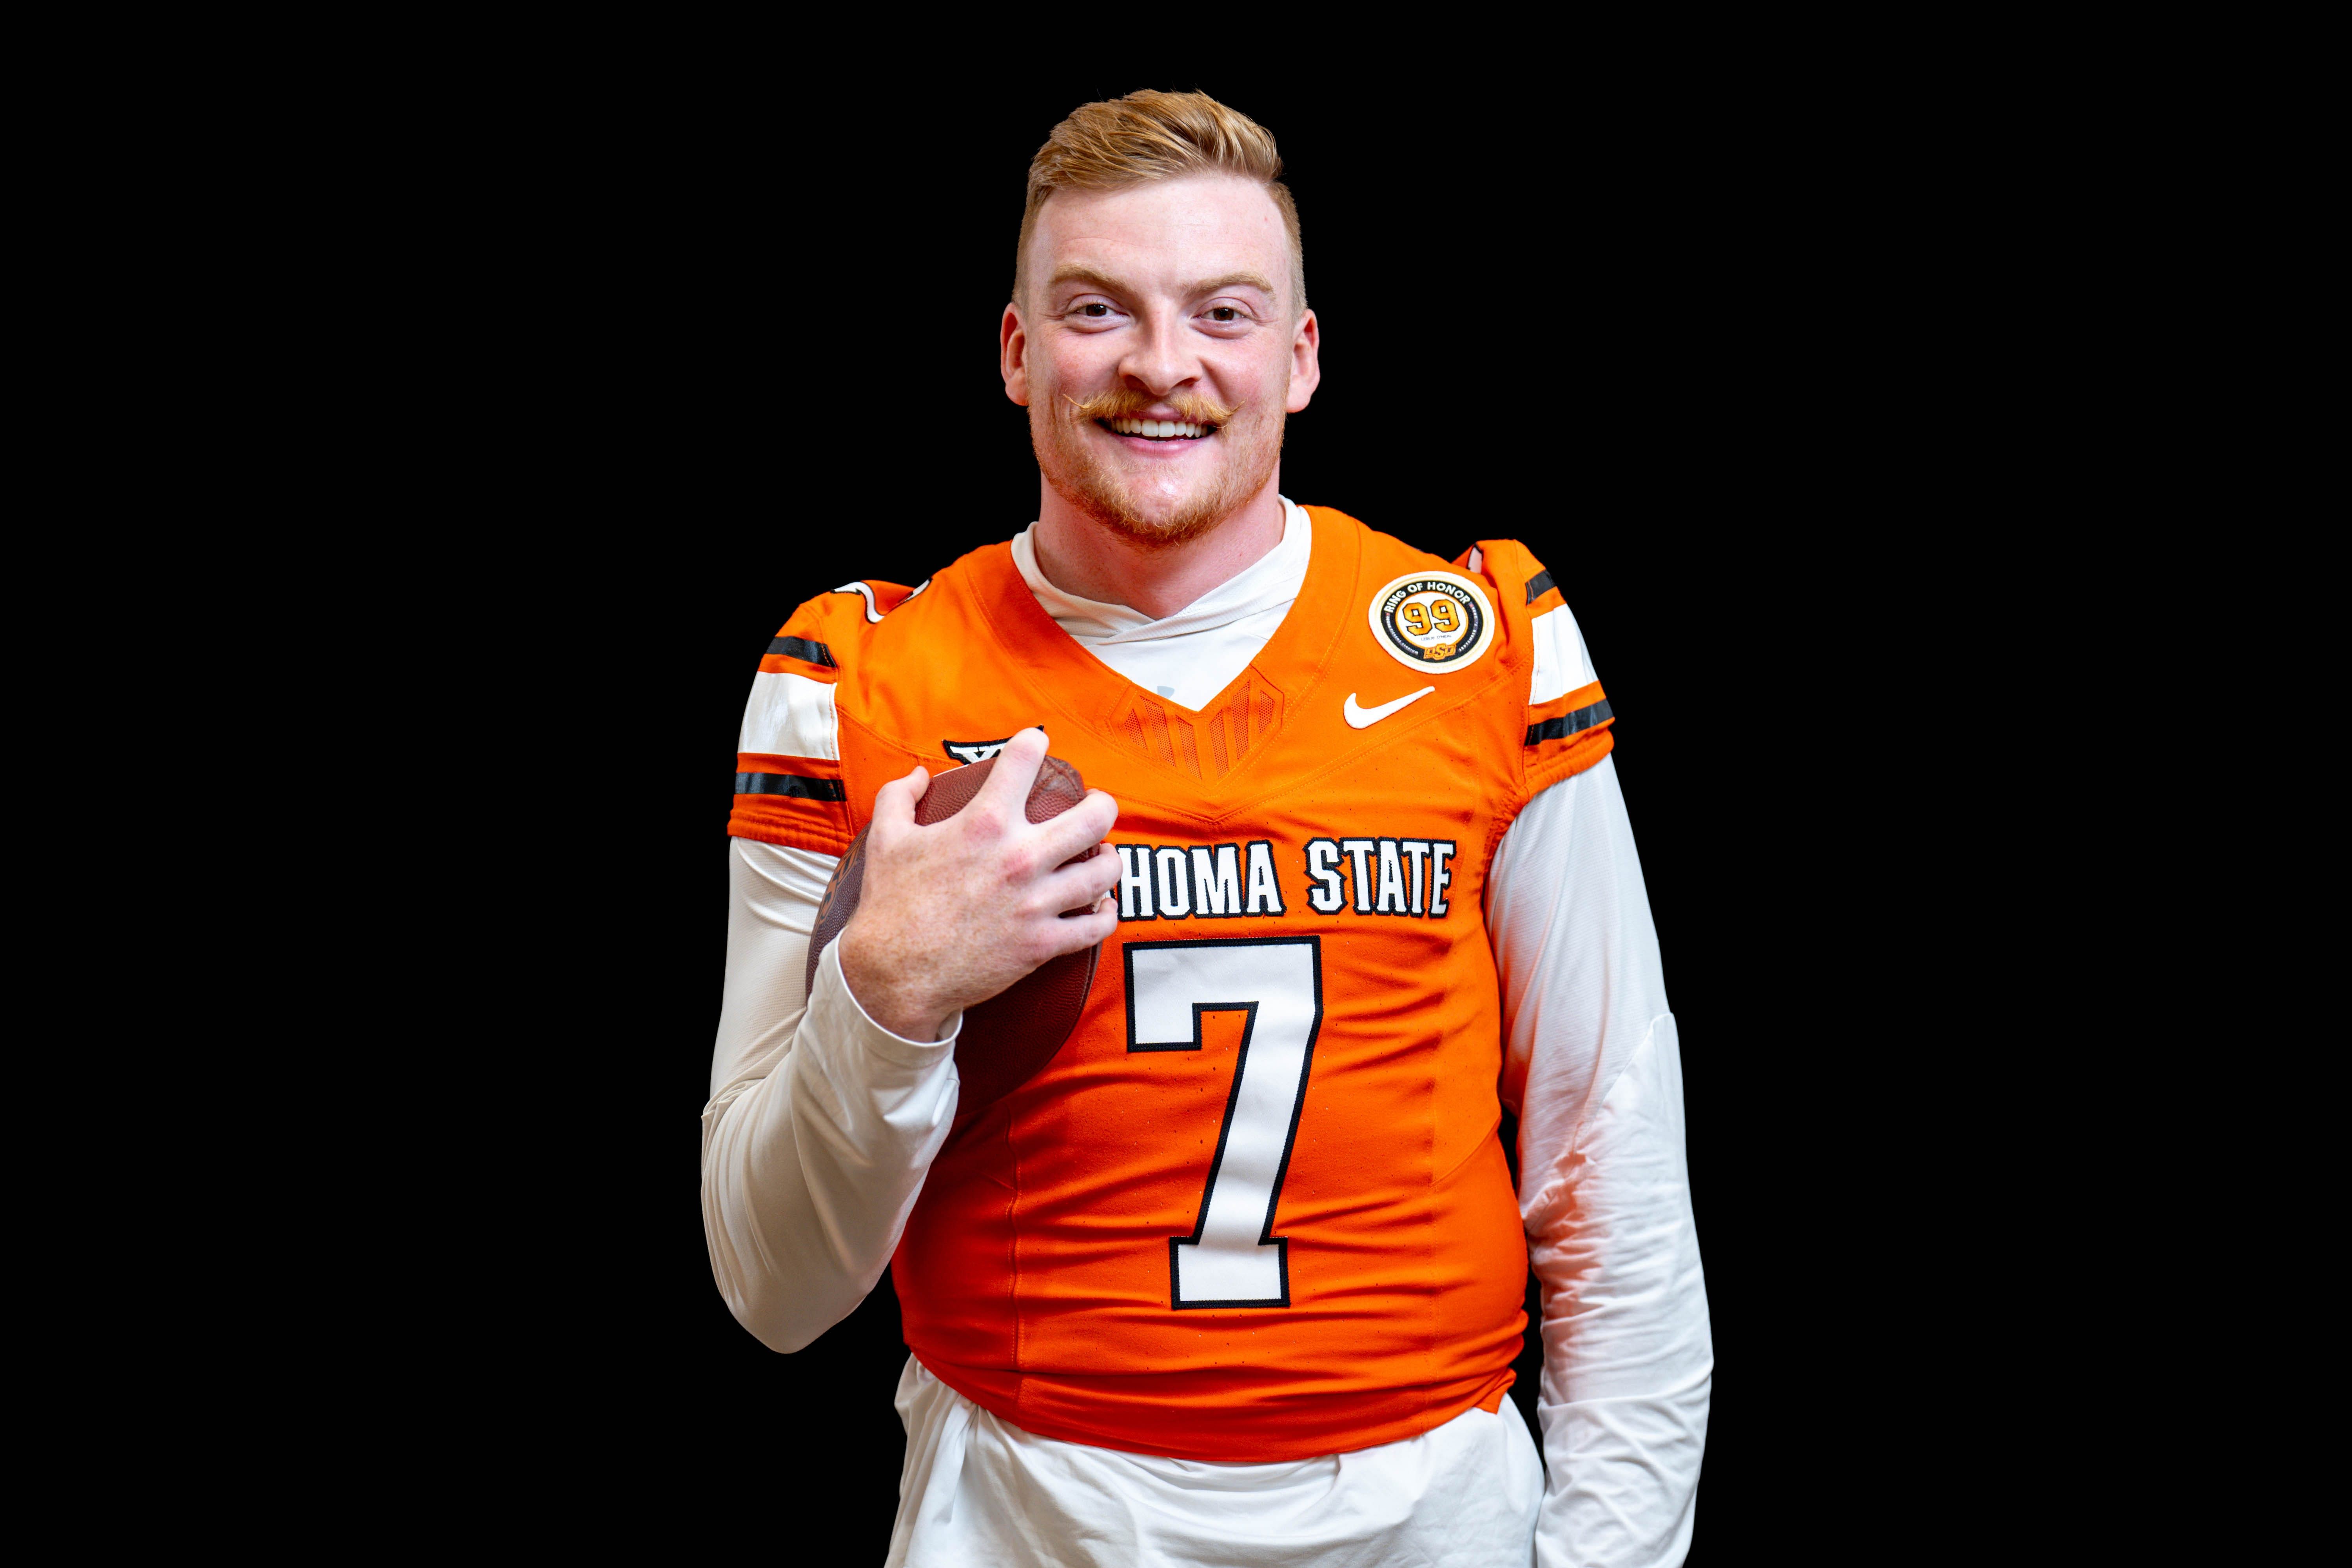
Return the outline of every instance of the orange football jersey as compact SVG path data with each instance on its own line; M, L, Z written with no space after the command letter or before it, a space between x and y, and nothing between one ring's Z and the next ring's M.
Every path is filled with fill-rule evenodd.
M1119 805L1120 911L1076 1031L1034 1079L956 1127L931 1169L893 1260L908 1343L937 1377L1031 1433L1115 1448L1221 1462L1291 1460L1403 1439L1503 1396L1523 1335L1527 1250L1498 1129L1501 1024L1496 971L1480 911L1496 843L1529 797L1608 752L1610 711L1597 682L1559 691L1560 600L1549 574L1516 542L1483 542L1450 565L1328 509L1314 508L1311 562L1299 596L1258 657L1202 711L1170 703L1110 670L1061 630L1034 600L1003 543L973 552L919 588L857 583L802 605L772 645L748 710L730 834L838 856L866 820L877 788L919 763L935 771L981 758L1029 724Z

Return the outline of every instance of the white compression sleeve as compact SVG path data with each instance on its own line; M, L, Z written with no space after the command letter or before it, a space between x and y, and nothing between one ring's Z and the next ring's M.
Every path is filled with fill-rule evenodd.
M1543 1304L1544 1369L1538 1400L1549 1479L1535 1560L1543 1568L1601 1564L1666 1568L1683 1562L1690 1541L1711 1384L1711 1337L1685 1157L1679 1052L1645 889L1612 760L1539 793L1506 834L1492 873L1489 920L1502 980L1508 1079L1525 1078L1518 1105L1521 1205Z
M940 1042L910 1042L873 1024L843 982L835 949L822 955L813 993L802 993L808 939L834 858L736 838L730 841L732 888L725 995L712 1071L713 1098L704 1110L702 1205L714 1279L738 1321L773 1350L798 1351L856 1309L882 1274L954 1116L958 1082L952 1063L960 1014Z

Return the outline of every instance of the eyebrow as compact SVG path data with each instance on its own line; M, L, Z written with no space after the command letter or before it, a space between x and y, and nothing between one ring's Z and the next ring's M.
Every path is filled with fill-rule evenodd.
M1238 271L1183 286L1181 292L1188 297L1214 292L1230 287L1244 286L1257 289L1270 297L1276 297L1276 287L1262 275L1249 271ZM1049 289L1072 282L1087 284L1109 292L1121 293L1129 291L1127 285L1089 268L1066 264L1055 271L1046 285Z

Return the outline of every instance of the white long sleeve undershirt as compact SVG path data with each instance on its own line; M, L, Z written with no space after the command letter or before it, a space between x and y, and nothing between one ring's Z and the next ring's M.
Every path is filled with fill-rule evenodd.
M1467 1415L1405 1442L1301 1467L1207 1466L1053 1442L997 1421L911 1364L900 1395L911 1439L893 1562L946 1561L986 1547L990 1530L1063 1529L1087 1541L1082 1560L1146 1564L1236 1562L1235 1542L1258 1542L1286 1563L1417 1562L1424 1542L1461 1547L1531 1525L1538 1564L1679 1564L1690 1541L1713 1366L1706 1306L1685 1162L1679 1050L1638 859L1613 766L1607 758L1531 800L1502 840L1489 880L1487 921L1501 976L1508 1081L1519 1081L1520 1204L1543 1303L1544 1369L1538 1398L1548 1479L1534 1520L1440 1479L1490 1474L1508 1491L1515 1411ZM808 936L834 858L736 839L725 1002L704 1123L703 1203L715 1278L738 1320L773 1349L799 1350L855 1309L883 1272L954 1113L953 1040L908 1042L867 1019L825 953L812 994L801 994ZM1307 519L1286 502L1286 536L1273 552L1184 612L1181 632L1054 591L1017 540L1016 558L1049 615L1112 668L1179 701L1213 696L1264 646L1304 580ZM1362 1531L1394 1512L1402 1477L1419 1477L1409 1531L1366 1552ZM1196 1539L1171 1522L1169 1496L1208 1509ZM1135 1489L1153 1492L1158 1507L1131 1507Z

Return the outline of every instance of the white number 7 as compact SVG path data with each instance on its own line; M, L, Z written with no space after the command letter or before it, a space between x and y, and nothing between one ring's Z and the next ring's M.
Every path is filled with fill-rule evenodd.
M1170 1238L1171 1308L1287 1307L1287 1239L1272 1236L1275 1215L1297 1131L1321 1017L1319 938L1313 935L1275 939L1131 942L1124 948L1129 1052L1201 1050L1201 1014L1240 1010L1247 1015L1224 1116L1192 1233Z

